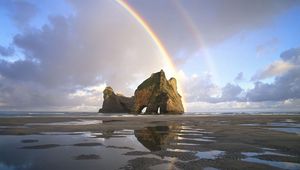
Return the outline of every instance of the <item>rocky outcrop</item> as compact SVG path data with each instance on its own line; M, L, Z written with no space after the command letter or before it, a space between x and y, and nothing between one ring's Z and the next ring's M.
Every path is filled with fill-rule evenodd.
M180 94L177 91L177 83L175 78L172 78L169 80L166 79L165 74L163 70L159 71L161 72L154 73L147 79L141 84L138 87L135 91L134 96L129 98L121 95L116 95L111 87L107 87L103 92L104 96L103 108L98 111L101 112L116 113L123 112L128 112L140 114L144 108L145 110L145 114L180 114L184 112L184 110Z
M134 95L135 99L134 105L133 112L137 113L141 113L141 112L145 107L146 109L145 113L153 113L174 114L183 113L184 110L180 95L177 91L177 86L176 79L172 78L169 80L166 79L165 74L163 70L153 74L141 84L137 88Z
M101 113L126 113L130 112L134 104L134 98L132 97L126 97L122 95L118 94L115 94L112 88L107 86L103 92L103 97L104 99L102 107L99 111Z

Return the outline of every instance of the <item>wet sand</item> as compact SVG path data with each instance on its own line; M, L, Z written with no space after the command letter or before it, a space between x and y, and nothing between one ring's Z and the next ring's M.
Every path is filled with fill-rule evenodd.
M17 135L18 136L25 136L21 143L27 145L19 148L27 149L55 149L63 147L78 147L82 148L91 147L104 147L107 149L112 149L125 151L122 155L128 157L126 164L118 167L122 169L206 169L212 168L221 169L300 169L300 137L299 133L300 125L300 115L294 115L202 115L174 116L170 115L164 116L150 116L78 116L74 117L70 116L32 117L4 117L0 118L0 137ZM105 144L93 141L73 142L73 144L64 145L60 143L54 143L38 144L39 140L34 138L28 137L28 135L81 135L84 134L85 140L94 139L113 139L121 142L120 146L113 145L114 143ZM84 161L103 158L107 155L86 153L77 155L72 159ZM128 143L122 143L123 138L130 138L135 137L133 142L137 142L143 146L144 150L140 150L128 145Z

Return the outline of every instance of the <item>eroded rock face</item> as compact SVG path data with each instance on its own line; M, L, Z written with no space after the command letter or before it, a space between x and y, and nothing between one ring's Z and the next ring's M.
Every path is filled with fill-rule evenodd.
M165 74L163 70L159 71L161 72L154 73L147 79L141 84L137 88L133 97L125 97L121 95L116 95L111 87L107 87L104 91L104 97L103 108L99 110L99 112L118 113L123 112L128 112L140 114L145 107L146 109L145 114L180 114L184 112L184 110L180 94L177 91L177 83L175 78L172 78L169 80L166 79Z
M119 94L115 94L112 88L107 86L103 92L103 97L104 99L102 108L98 111L101 113L126 113L130 112L134 104L134 98L132 97L126 97Z
M163 70L153 74L140 85L139 85L134 94L135 99L133 111L136 113L141 113L142 109L146 108L146 113L158 113L159 110L161 114L179 114L184 112L184 110L180 95L177 91L177 86L176 79L172 78L169 80L166 79L165 74Z

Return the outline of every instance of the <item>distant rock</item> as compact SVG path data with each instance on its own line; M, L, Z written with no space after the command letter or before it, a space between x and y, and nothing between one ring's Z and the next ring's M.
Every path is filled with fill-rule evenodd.
M132 97L126 97L122 95L118 94L115 94L112 88L107 86L103 92L103 97L104 99L102 108L98 111L101 113L125 113L130 112L134 104L134 98Z
M184 112L184 110L180 94L177 91L177 83L175 78L172 78L169 80L166 79L165 74L163 70L159 71L161 72L154 73L147 79L143 83L139 85L135 92L133 97L127 97L120 95L116 95L111 87L106 87L103 93L104 100L103 104L103 108L99 110L99 112L108 113L120 113L129 112L134 113L141 114L143 109L145 108L145 114L180 114Z

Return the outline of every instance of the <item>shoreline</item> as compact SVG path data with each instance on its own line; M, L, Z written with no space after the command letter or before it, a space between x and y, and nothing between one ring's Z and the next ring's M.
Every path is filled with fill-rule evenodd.
M27 114L20 114L22 115L15 114L9 115L11 114L0 114L0 118L22 118L47 117L64 117L68 118L77 117L93 117L95 118L116 117L165 117L171 116L172 117L201 117L220 116L218 117L227 116L300 116L300 112L279 112L273 113L275 112L265 113L234 113L236 112L228 113L227 112L221 113L202 113L194 114L190 113L178 114L132 114L126 113L122 114L116 113L102 113L92 112L80 114L83 112L69 112L58 114L52 114L52 112L49 113L45 113ZM73 115L71 114L76 113Z
M42 131L48 132L55 131L98 131L110 129L138 129L150 126L154 126L157 124L163 125L178 124L184 124L185 122L210 129L217 126L225 128L230 125L233 128L242 128L241 124L257 124L259 128L272 127L267 125L270 123L279 122L284 122L287 120L293 120L293 122L300 123L300 115L129 115L123 116L113 115L105 116L102 115L98 116L51 116L9 117L0 117L0 135L5 134L27 134L36 133Z
M51 151L73 147L85 149L96 147L101 148L109 153L115 151L119 152L124 151L123 155L117 154L112 156L128 159L125 163L138 169L146 169L153 166L153 164L162 165L170 165L170 158L176 159L174 166L181 169L196 169L208 167L213 167L221 169L233 169L237 167L247 169L275 169L290 162L291 169L300 168L300 115L160 115L108 116L104 116L55 116L11 117L0 118L0 139L16 139L21 152L29 151L33 154L37 150L47 150ZM72 158L78 160L97 160L101 162L101 158L105 159L107 157L101 152L80 152ZM70 141L71 144L65 145L59 141L63 140ZM270 161L276 162L277 167L270 163ZM39 142L46 138L53 142L46 141ZM74 142L73 137L79 140ZM116 141L120 145L115 145ZM139 150L142 146L143 151ZM150 159L148 156L155 157Z

